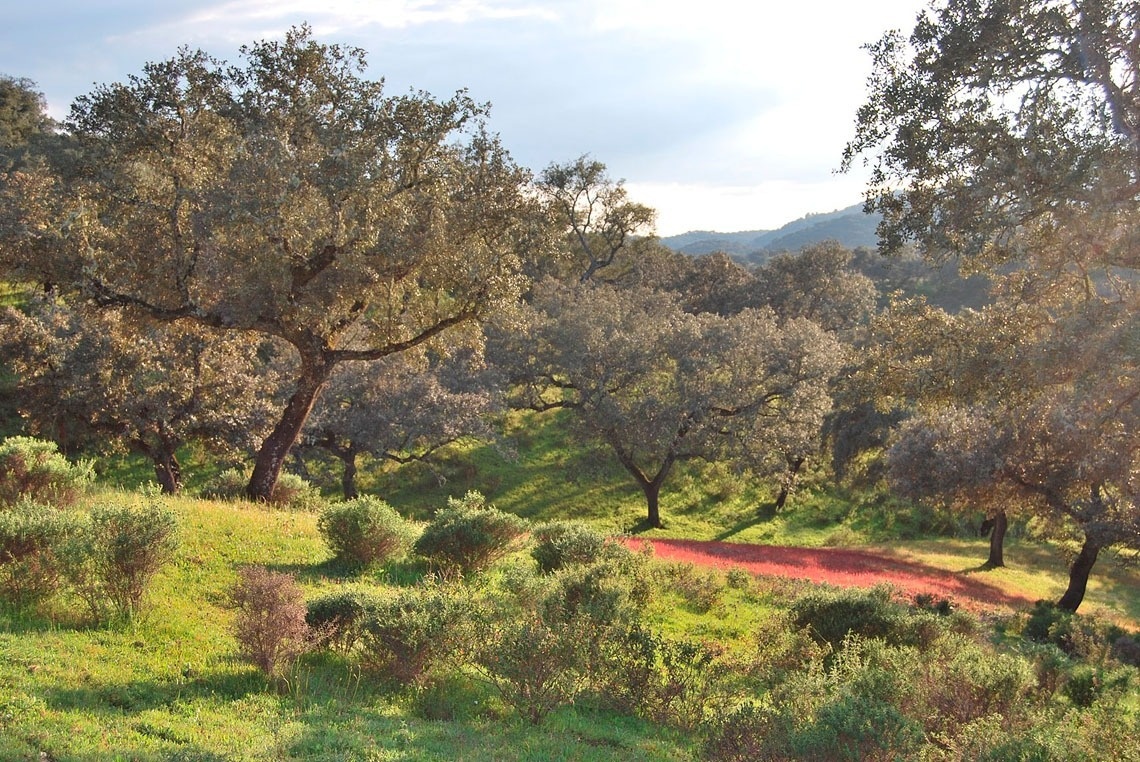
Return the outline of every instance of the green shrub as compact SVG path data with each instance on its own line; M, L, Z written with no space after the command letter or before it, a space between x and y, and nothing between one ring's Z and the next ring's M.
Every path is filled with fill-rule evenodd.
M373 591L357 589L342 589L321 595L307 603L305 619L315 643L346 653L352 650L363 634L366 622L374 613L382 599Z
M207 482L201 489L199 493L202 498L214 500L237 500L245 498L249 475L238 469L229 469L219 473Z
M356 567L364 567L396 558L406 553L415 537L416 529L391 506L375 497L366 496L328 506L322 511L318 520L318 528L339 562Z
M539 724L550 711L570 703L588 684L589 656L588 638L582 637L576 622L549 623L537 617L525 617L516 621L501 622L485 629L475 660L476 667L497 689L505 702L533 724Z
M909 635L905 608L892 600L889 588L877 587L869 591L853 589L812 591L796 600L791 607L794 625L799 628L810 627L815 637L838 651L850 632L868 638L879 638L892 643L906 642Z
M0 440L0 506L11 506L22 500L62 507L72 505L87 492L94 478L93 464L87 460L72 464L60 453L55 443L28 437L16 436Z
M298 475L286 472L281 473L273 489L269 502L274 507L285 510L304 512L314 512L320 510L326 503L317 487L311 484Z
M534 544L531 554L543 572L549 573L568 566L588 564L602 559L614 543L603 533L581 522L569 521L559 521L540 525L532 534ZM615 546L623 550L623 546Z
M542 614L546 620L567 622L582 617L587 617L607 626L620 628L640 618L651 596L652 588L651 572L643 557L631 553L623 558L565 569L557 574L549 591L541 602Z
M87 522L69 538L62 551L64 571L71 585L97 619L102 619L111 612L128 618L141 608L146 587L161 567L171 560L177 547L177 520L173 511L153 501L141 506L103 505L93 509Z
M10 510L0 511L0 601L18 610L32 608L55 593L60 588L61 572L57 556L62 545L77 529L76 515L36 503L22 502Z
M438 513L415 543L414 550L447 576L456 575L463 576L484 570L507 553L514 543L526 530L525 520L486 505L485 499L477 492L471 491L461 500L449 498L448 507Z
M431 677L434 670L440 665L461 660L468 654L474 641L477 606L466 590L452 590L442 586L430 586L402 590L392 597L375 603L364 622L362 648L366 662L373 668L385 672L401 683L417 683Z
M234 628L241 655L268 676L272 677L287 669L305 649L308 631L302 592L293 575L271 571L259 566L242 568L230 595L232 604L238 610Z

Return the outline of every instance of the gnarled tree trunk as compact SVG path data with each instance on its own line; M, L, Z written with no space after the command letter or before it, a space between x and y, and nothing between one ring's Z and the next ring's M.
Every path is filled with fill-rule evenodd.
M994 516L987 519L982 526L982 533L989 531L990 542L988 558L984 564L985 568L995 568L1004 567L1004 540L1008 527L1008 518L1004 511L998 511Z
M1083 599L1087 586L1088 579L1100 551L1105 546L1087 535L1079 553L1070 568L1068 588L1057 603L1058 608L1072 612L1076 611Z

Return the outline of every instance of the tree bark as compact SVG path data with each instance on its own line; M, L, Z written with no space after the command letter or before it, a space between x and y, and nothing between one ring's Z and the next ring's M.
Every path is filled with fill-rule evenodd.
M650 528L662 528L659 506L660 483L655 480L653 481L644 481L641 485L647 501L647 523Z
M246 493L251 500L264 502L270 499L288 454L298 438L317 398L331 374L334 364L320 357L315 359L302 359L302 370L295 389L280 419L269 436L264 441L258 453Z
M1008 527L1008 519L1005 511L999 511L991 518L992 526L990 533L989 554L984 566L988 568L995 568L1004 567L1004 540Z
M1091 571L1103 546L1087 536L1079 553L1070 568L1068 588L1056 604L1058 608L1072 612L1076 611L1083 599Z
M182 486L182 477L180 465L177 460L176 455L173 451L156 453L152 459L157 480L163 494L175 494L181 491Z
M781 488L774 505L773 513L777 513L782 510L786 503L788 497L797 480L800 469L805 461L804 457L788 458L789 468L782 483Z
M340 458L343 464L342 481L342 486L343 496L345 500L351 500L357 498L359 494L355 483L355 479L357 474L356 454L355 450L349 449L340 454Z

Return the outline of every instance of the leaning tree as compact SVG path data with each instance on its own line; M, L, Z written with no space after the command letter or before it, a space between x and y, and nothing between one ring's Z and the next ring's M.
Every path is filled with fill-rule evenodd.
M1140 294L1136 291L1140 220L1140 5L1120 0L944 0L920 16L911 35L891 32L870 47L874 62L867 101L859 110L855 136L845 150L845 167L865 155L873 171L867 206L884 214L879 238L889 252L913 240L931 260L961 259L969 269L1022 270L1007 282L1000 306L1014 322L1022 310L1037 311L1043 322L1031 333L1031 344L1009 369L1030 371L1013 405L999 402L1012 385L998 378L997 392L983 407L957 402L943 410L941 430L967 432L989 425L999 438L963 437L960 443L1008 444L992 477L1018 489L1031 506L1071 520L1083 536L1061 605L1075 610L1082 599L1089 570L1101 550L1115 543L1135 546L1137 445L1127 432L1136 429L1140 388L1135 341ZM959 418L967 412L970 425L942 425Z
M282 40L243 47L241 65L224 65L201 52L182 48L173 59L148 65L125 83L103 86L74 102L66 127L78 146L78 164L68 176L30 172L3 186L6 223L0 231L9 276L77 288L102 305L128 308L159 321L188 320L221 331L251 331L284 340L296 355L291 397L259 450L247 491L253 499L267 499L315 401L335 368L348 361L373 361L442 338L518 293L525 236L534 230L529 179L485 127L486 109L461 92L443 101L421 92L389 96L382 81L366 80L363 51L317 43L307 27L294 28Z

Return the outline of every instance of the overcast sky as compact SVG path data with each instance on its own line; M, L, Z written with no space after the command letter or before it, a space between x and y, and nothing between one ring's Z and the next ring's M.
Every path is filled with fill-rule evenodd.
M466 87L475 100L492 104L490 124L518 162L535 170L587 154L605 163L612 178L624 179L633 199L657 208L659 235L696 230L732 231L774 228L808 213L829 212L861 201L865 174L835 175L869 72L869 55L860 48L894 27L909 31L925 0L798 0L775 2L760 0L473 0L30 0L6 3L0 33L0 74L32 79L46 96L52 116L64 118L73 99L99 84L120 81L140 72L144 63L170 58L181 45L200 48L219 58L236 61L241 44L282 37L290 26L308 21L320 41L358 46L368 51L368 76L386 79L390 94L421 88L441 98Z

